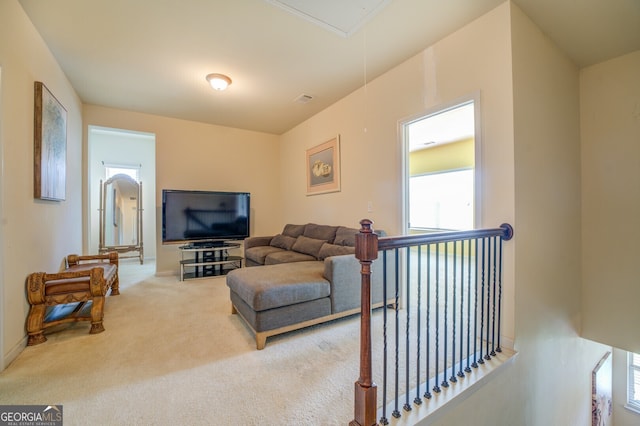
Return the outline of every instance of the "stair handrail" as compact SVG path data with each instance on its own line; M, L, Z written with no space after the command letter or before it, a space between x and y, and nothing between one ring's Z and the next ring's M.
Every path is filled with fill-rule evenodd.
M459 231L450 231L400 236L380 237L373 231L373 221L364 218L360 223L361 227L356 237L356 246L355 257L359 260L361 267L361 316L360 339L360 374L358 379L355 383L354 408L354 419L348 425L353 426L375 426L377 422L377 386L373 380L372 374L371 301L371 264L377 259L379 250L385 250L429 244L450 242L476 238L499 237L506 241L510 240L514 233L513 227L508 223L504 223L497 228Z

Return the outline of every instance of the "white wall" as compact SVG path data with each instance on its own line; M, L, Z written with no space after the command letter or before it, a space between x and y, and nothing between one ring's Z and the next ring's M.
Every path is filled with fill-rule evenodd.
M406 118L479 92L482 121L482 160L477 166L483 179L480 184L483 197L482 226L497 226L514 220L513 157L510 63L508 9L504 6L486 15L386 73L282 136L281 163L287 165L287 173L281 176L285 222L302 223L309 221L357 227L360 219L367 218L374 220L374 228L384 229L390 236L402 233L402 152L398 124ZM330 138L336 134L341 134L342 188L341 192L312 196L305 196L305 150ZM511 260L505 268L506 281L512 284L505 292L507 320L504 334L513 342L513 244L507 244L506 255ZM373 211L367 212L368 201L372 201Z
M509 222L515 226L515 239L506 245L505 265L506 297L506 336L514 339L519 354L515 362L479 391L441 415L433 424L589 424L591 370L608 347L579 338L581 276L580 261L580 149L578 69L516 6L508 2L451 35L282 136L282 164L289 164L289 172L281 177L286 222L316 221L320 223L355 224L363 217L371 217L377 226L397 234L401 229L401 159L397 124L401 119L479 90L481 99L482 143L481 171L484 227ZM304 151L336 134L342 135L342 192L309 197L305 196ZM366 212L367 201L373 201L374 212Z
M637 328L630 325L640 323L640 311L636 308L640 295L638 260L640 250L636 244L640 235L640 184L640 84L640 50L584 69L580 74L582 153L583 275L582 312L582 333L586 337L621 348L613 350L614 418L616 425L635 425L640 423L640 415L624 408L627 396L627 369L626 350L638 353L640 348Z
M145 259L156 259L156 225L155 208L156 182L155 175L156 171L155 162L155 135L147 133L131 132L125 130L91 127L88 131L88 170L89 182L88 195L89 203L88 252L97 253L99 245L99 231L100 181L104 182L104 164L113 164L139 166L140 180L142 184L143 246ZM123 253L122 256L131 256L137 253Z
M516 337L520 354L517 380L523 385L518 396L530 402L523 411L526 418L534 420L533 424L589 424L591 405L591 371L609 348L580 338L581 248L581 188L579 106L579 70L559 48L516 7L512 5L512 22L514 98L516 216L517 242Z
M473 394L430 424L523 425L590 425L591 395L591 372L602 355L611 348L578 337L580 320L581 265L579 92L577 67L514 5L508 3L498 9L508 11L504 19L510 21L512 46L513 116L513 159L506 152L504 160L514 165L515 213L515 345L518 355L513 364L502 371L480 390ZM485 134L484 144L492 145L492 136Z
M90 105L84 105L83 111L85 126L97 126L123 129L156 134L156 180L155 184L156 250L156 270L158 274L179 274L179 254L176 244L162 245L161 234L161 189L180 189L242 191L251 193L251 235L270 235L282 229L282 210L278 178L281 174L279 166L278 136L263 133L230 128ZM147 191L145 196L152 196Z
M638 329L630 324L640 324L640 286L638 282L640 274L640 160L640 51L635 52L581 70L580 88L581 102L583 225L583 293L582 300L583 322L583 336L640 354L640 341Z
M2 296L0 319L3 335L0 369L4 368L23 348L26 342L25 321L29 310L25 294L25 281L29 273L40 271L56 272L59 268L65 256L72 253L81 253L82 245L82 129L81 102L47 47L16 0L2 0L0 4L0 64L2 68L2 90L0 102L0 143L2 155L0 189L3 207L0 233L4 266L0 272L0 292ZM42 81L67 110L66 200L61 202L44 201L33 199L33 143L34 81Z

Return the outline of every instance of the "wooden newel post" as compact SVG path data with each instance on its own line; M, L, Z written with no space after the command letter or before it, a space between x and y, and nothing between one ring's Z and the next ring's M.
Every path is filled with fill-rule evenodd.
M354 420L350 422L350 426L371 426L377 424L377 387L372 378L372 354L371 331L371 264L378 256L378 237L373 231L372 226L373 222L364 218L360 223L361 227L360 231L356 236L356 258L360 261L361 267L361 322L360 345L360 376L355 383Z

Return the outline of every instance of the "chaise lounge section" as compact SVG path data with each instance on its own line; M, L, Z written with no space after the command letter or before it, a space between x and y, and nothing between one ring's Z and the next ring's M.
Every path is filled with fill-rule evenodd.
M360 230L353 228L313 224L302 225L286 224L281 234L268 237L251 237L245 240L245 267L231 271L226 278L232 305L232 313L240 315L255 334L257 349L264 349L268 337L355 314L360 313L360 263L355 257L355 236ZM374 270L372 285L372 303L375 308L383 305L383 283L382 264L376 261L372 266Z

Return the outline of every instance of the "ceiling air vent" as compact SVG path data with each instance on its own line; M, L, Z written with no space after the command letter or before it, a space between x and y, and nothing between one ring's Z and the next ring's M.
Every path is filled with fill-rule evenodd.
M313 100L313 96L306 94L302 94L294 100L294 102L302 104L304 104L308 103Z

